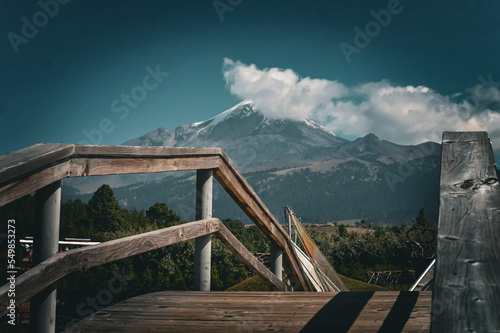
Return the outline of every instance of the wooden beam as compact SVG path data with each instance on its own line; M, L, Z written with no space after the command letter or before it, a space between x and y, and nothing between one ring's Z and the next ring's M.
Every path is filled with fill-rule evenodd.
M71 159L71 171L68 177L92 176L111 175L125 174L146 173L152 173L176 171L194 170L201 169L212 169L219 165L219 156L194 156L176 157L164 156L166 157L148 158L143 157L125 158L104 158L100 157L78 158Z
M270 269L272 273L276 276L278 280L282 281L283 259L283 251L277 244L274 240L270 239ZM270 289L273 290L275 289Z
M500 188L496 172L491 144L486 132L445 132L443 136L440 191L440 209L435 270L431 328L431 332L487 332L500 331L500 277L499 273L500 259Z
M67 177L70 172L70 161L64 161L59 164L53 165L30 175L25 178L11 182L11 183L0 188L0 207L8 203L31 193L48 185Z
M302 269L290 240L284 230L279 224L272 214L260 199L228 157L222 151L220 166L214 170L214 175L221 185L247 215L257 226L264 234L274 240L285 252L285 266L290 275L298 280L299 288L308 291L309 287L306 280L306 276Z
M0 156L0 207L23 196L31 193L49 184L67 177L163 172L205 169L211 169L219 166L221 148L188 148L154 147L104 146L70 145L52 144L39 144Z
M74 152L75 145L69 144L57 144L42 143L29 147L0 156L0 187L5 186L7 182L21 179L26 177L26 174L31 174L33 170L39 171L49 166L56 161L59 161L70 157Z
M58 253L59 243L60 219L61 197L61 182L60 180L37 191L36 192L36 204L35 217L36 221L34 243L33 263L38 264L50 258ZM55 332L56 320L57 285L54 283L38 294L32 300L30 306L30 324L35 328L37 332Z
M145 158L158 157L183 157L206 156L212 155L217 156L221 154L222 150L219 148L196 148L152 146L112 146L90 145L75 145L75 155L81 156L106 157L141 157Z
M200 291L210 291L211 283L211 253L212 245L211 241L212 235L206 235L195 239L194 272L194 289ZM205 169L201 170L197 170L196 177L196 206L195 219L204 219L212 217L213 181L213 173L212 169Z
M41 263L20 276L16 281L16 303L21 304L70 273L86 269L160 248L187 240L213 233L219 230L219 219L211 218L162 229L137 235L122 238L91 246L59 253ZM0 288L0 317L7 313L9 283Z
M267 282L271 286L275 287L279 291L285 291L286 289L285 284L251 253L243 245L227 228L222 222L219 222L219 230L215 234L221 241L223 243L246 265L255 273Z

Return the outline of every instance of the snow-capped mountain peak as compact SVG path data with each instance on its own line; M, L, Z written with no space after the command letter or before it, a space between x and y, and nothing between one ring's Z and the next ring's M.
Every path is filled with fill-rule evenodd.
M294 155L293 160L301 158L303 153L317 147L338 147L347 141L338 137L314 121L306 118L300 121L296 121L288 119L273 119L265 116L253 106L251 101L245 100L231 108L205 121L183 125L171 130L160 128L136 139L130 140L124 144L129 145L144 145L151 146L155 145L181 147L221 147L232 159L243 161L239 166L246 167L254 165L264 165L270 161L275 160L277 156ZM249 153L260 152L259 160L247 158Z
M319 124L313 120L308 118L304 118L302 121L306 123L309 126L315 129L319 129L329 133L335 136L337 135L331 131L328 130L323 126Z
M256 115L260 115L263 119L255 129L264 128L283 123L287 119L275 119L267 117L254 106L251 100L244 100L233 107L225 111L210 119L203 122L194 123L193 125L201 128L203 126L206 130L210 127L214 127L226 120L230 118L237 118L238 120L245 121L245 118ZM336 136L335 134L313 120L308 118L303 118L301 121L307 126L315 130L320 130Z
M206 126L215 126L228 118L238 116L242 118L246 117L253 113L258 112L252 108L252 102L249 100L245 100L225 111L205 121L196 123L196 127L201 125Z

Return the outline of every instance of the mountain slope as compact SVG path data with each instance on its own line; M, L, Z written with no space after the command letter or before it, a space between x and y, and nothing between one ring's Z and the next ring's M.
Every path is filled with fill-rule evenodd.
M159 128L141 137L125 142L124 145L145 146L201 147L220 147L229 155L240 169L263 169L277 166L274 162L279 159L284 167L289 167L303 165L304 157L310 150L319 147L337 148L349 142L337 136L313 121L308 119L296 121L281 119L271 119L266 117L252 107L251 102L242 102L234 107L206 121L180 126L172 131L164 128Z
M440 145L432 142L406 146L379 139L374 133L350 142L339 137L308 118L298 121L268 118L253 108L251 102L245 101L206 121L180 126L172 130L161 128L124 143L128 145L191 147L221 147L244 174L250 184L275 216L281 218L283 205L289 205L308 222L319 223L362 218L368 221L395 224L403 222L410 223L421 207L425 207L429 217L437 217L439 198L439 179ZM157 202L166 202L186 220L194 220L194 173L186 172L177 177L155 178L150 174L141 182L115 189L116 196L123 206L145 209ZM219 185L214 188L214 216L236 218L249 222L241 210ZM79 197L74 193L66 199Z

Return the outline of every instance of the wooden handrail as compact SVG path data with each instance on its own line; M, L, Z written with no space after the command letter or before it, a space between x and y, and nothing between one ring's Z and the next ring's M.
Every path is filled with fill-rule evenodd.
M97 245L80 248L58 253L16 278L16 303L21 304L70 273L79 271L139 254L215 232L219 227L219 219L213 219L202 220L131 236L105 242ZM8 294L9 284L0 287L0 315L5 314L9 300Z
M213 169L215 177L227 192L265 235L274 240L279 247L285 252L284 264L291 277L297 279L299 289L309 290L305 275L297 257L294 249L284 230L229 158L220 148L183 148L161 147L108 146L49 144L38 144L0 157L0 206L33 192L63 178L87 176L142 173L149 173L206 169Z
M109 241L97 245L75 249L59 253L44 261L20 276L16 281L16 302L20 304L28 300L43 290L68 274L133 256L142 253L150 251L205 235L214 234L239 258L270 285L275 287L279 290L284 291L286 286L241 244L231 232L217 218L212 218L193 222ZM7 284L0 288L0 316L7 314L9 285Z
M0 157L0 206L33 192L47 185L64 178L73 177L165 172L204 169L212 169L218 167L221 152L220 148L180 148L158 147L104 146L42 144L38 144ZM56 151L47 152L51 148Z
M214 175L221 185L226 191L247 215L265 235L274 240L279 247L285 252L284 261L285 268L290 275L298 279L295 289L298 290L302 289L308 291L310 290L307 279L290 239L285 231L273 215L234 165L227 155L221 151L221 160L219 166L214 169Z

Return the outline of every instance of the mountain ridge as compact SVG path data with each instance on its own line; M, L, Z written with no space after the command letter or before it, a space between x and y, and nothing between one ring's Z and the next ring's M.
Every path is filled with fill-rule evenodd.
M268 118L253 107L250 102L245 101L207 120L179 126L172 130L161 127L140 137L127 141L125 145L188 147L221 147L240 170L274 216L282 216L282 206L289 205L308 222L319 223L362 218L368 221L395 224L404 222L409 223L421 207L426 207L429 217L437 217L439 198L439 181L440 147L439 143L429 142L413 145L401 145L380 139L372 133L352 141L341 138L310 119L294 120ZM187 221L194 219L194 173L185 172L184 176L159 178L149 175L138 183L128 185L115 189L116 197L123 206L145 209L157 202L166 202ZM238 207L219 185L214 184L214 215L223 218L238 218L245 222L250 222Z
M142 136L125 142L124 145L145 146L202 147L218 147L223 149L239 168L246 170L262 170L279 167L279 160L283 163L282 168L298 166L312 165L320 160L333 159L371 155L378 155L381 161L388 163L396 161L408 161L419 156L412 156L412 151L428 154L429 150L436 151L439 144L431 142L406 146L400 145L384 140L380 140L375 134L371 133L354 141L349 141L338 136L312 120L305 118L299 121L286 119L271 119L254 109L250 101L245 101L207 120L179 126L172 130L161 127ZM422 145L426 145L430 147L423 150ZM259 151L265 147L266 152ZM315 163L304 163L306 161Z

